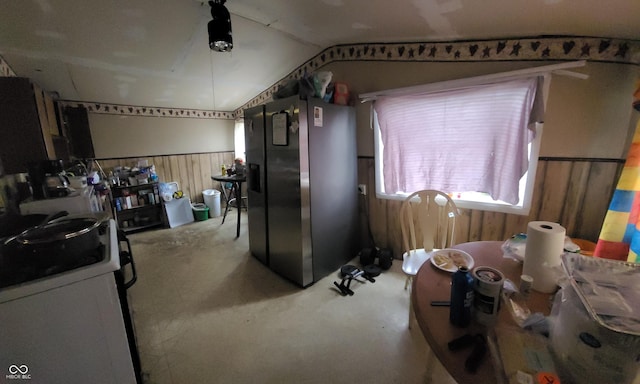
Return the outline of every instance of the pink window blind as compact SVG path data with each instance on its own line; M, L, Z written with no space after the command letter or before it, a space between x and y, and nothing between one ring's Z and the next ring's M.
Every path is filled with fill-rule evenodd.
M530 124L540 121L543 109L542 97L537 90L543 79L538 76L417 95L381 97L375 101L374 108L376 112L383 146L383 169L385 193L412 192L423 189L435 189L447 192L486 192L495 200L500 200L512 204L518 204L519 181L528 168L528 145L534 137L535 131Z

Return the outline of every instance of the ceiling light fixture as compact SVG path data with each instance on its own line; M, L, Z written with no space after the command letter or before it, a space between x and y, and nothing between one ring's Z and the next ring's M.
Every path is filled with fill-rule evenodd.
M208 24L209 47L212 50L220 52L229 52L233 47L232 32L231 25L230 14L224 4L227 0L213 0L208 2L211 7L211 13L212 19Z

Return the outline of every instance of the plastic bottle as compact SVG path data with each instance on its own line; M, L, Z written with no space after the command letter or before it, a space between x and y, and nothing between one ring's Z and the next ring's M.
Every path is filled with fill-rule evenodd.
M461 327L467 327L470 323L474 292L473 287L473 278L466 266L461 266L452 276L452 281L450 305L450 322L454 325Z
M117 186L119 184L117 180L117 175L116 177L112 171L109 174L109 184L112 186Z
M160 197L158 185L154 185L153 190L155 191L153 192L154 198L154 203L157 204L160 202Z
M222 176L226 176L226 168L224 164L222 164L221 167Z

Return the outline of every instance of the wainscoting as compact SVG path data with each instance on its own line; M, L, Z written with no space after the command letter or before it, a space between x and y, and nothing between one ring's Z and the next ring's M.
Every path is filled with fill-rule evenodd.
M566 228L568 236L596 242L620 173L624 165L624 161L605 159L581 159L541 158L537 170L535 190L530 214L526 216L467 209L460 209L461 215L456 224L455 243L484 240L505 240L514 234L527 231L527 222L540 220L556 222ZM359 158L359 183L367 184L367 193L366 198L361 197L361 210L363 218L368 213L371 232L376 246L392 249L396 258L401 258L401 247L402 239L398 217L401 201L377 199L375 195L374 166L374 158ZM362 232L366 237L367 231L365 227ZM368 244L364 236L363 244ZM366 225L366 219L360 221Z
M220 152L141 157L110 159L98 159L100 166L107 172L117 166L133 166L137 164L139 160L147 160L149 165L155 165L156 172L161 182L178 182L181 190L191 198L192 202L203 202L202 191L206 189L215 189L220 190L218 182L212 180L211 176L221 174L221 164L232 164L234 159L234 151Z
M593 241L597 240L614 189L624 164L623 160L541 158L536 177L536 185L530 214L525 216L475 210L463 209L456 225L456 243L483 240L504 240L517 233L526 232L528 222L539 220L556 222L565 227L569 236ZM211 180L211 176L220 174L220 164L232 164L234 157L234 152L206 153L112 159L98 159L105 172L116 166L131 166L143 159L154 165L161 181L177 181L184 192L195 202L203 202L202 191L209 188L219 189L218 183ZM361 240L362 247L371 246L368 239L370 230L376 246L392 249L396 258L401 257L401 234L397 215L400 205L399 201L375 199L374 159L362 157L358 159L359 183L367 184L367 196L360 196Z

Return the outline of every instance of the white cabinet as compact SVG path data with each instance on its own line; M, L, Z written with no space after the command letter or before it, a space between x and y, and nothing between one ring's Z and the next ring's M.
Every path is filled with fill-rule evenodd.
M26 366L32 383L89 383L120 384L135 383L135 377L113 272L0 304L0 366L4 369L13 365L19 367Z
M7 379L6 382L57 383L135 384L136 380L114 272L120 268L115 222L110 221L108 235L109 240L105 242L105 259L100 262L28 282L0 289L0 367L3 379L7 374L28 375L28 379Z

